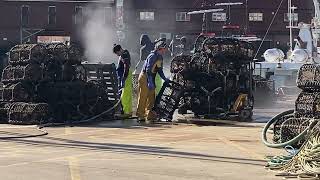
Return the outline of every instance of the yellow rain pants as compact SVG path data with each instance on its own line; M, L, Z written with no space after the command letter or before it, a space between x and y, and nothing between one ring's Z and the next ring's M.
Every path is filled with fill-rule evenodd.
M152 90L149 89L147 83L147 74L142 72L143 73L140 73L138 82L139 84L139 90L138 101L137 114L138 118L147 120L151 120L155 118L154 116L156 116L152 113L152 109L154 105L155 101L155 91L154 89Z
M128 76L126 79L124 88L121 95L121 102L124 114L125 115L133 116L132 115L132 98L133 94L132 75L132 71L130 68Z
M161 89L161 88L163 84L163 82L160 76L158 75L160 74L157 74L155 79L156 89L156 96L158 94Z

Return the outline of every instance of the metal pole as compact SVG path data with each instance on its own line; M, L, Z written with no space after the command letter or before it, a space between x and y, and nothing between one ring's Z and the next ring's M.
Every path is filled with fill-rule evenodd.
M228 12L229 10L228 14L229 12L229 16L228 19L230 25L231 23L231 5L228 6Z
M248 14L248 0L246 0L246 14L245 19L246 17L245 23L246 21L245 34L247 35L249 28L249 24L248 20L249 22L248 17L249 19Z
M208 24L207 15L209 14L205 13L204 12L205 16L204 15L205 19L205 33L208 33Z
M23 29L21 25L20 27L20 44L24 43L23 42Z
M202 29L202 33L206 33L207 29L206 25L207 27L206 17L206 13L203 13L203 18Z
M293 24L292 19L292 0L289 0L288 4L289 8L288 6L289 10L289 22L290 36L290 49L292 53L293 50L293 36L292 38L293 34L292 29Z

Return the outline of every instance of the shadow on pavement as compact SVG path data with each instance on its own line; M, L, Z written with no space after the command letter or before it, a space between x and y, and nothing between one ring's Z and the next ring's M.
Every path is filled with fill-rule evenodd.
M261 160L241 158L222 156L216 156L205 154L188 152L171 150L171 148L164 147L150 146L137 145L125 144L105 143L101 143L80 141L73 140L60 138L51 137L47 137L37 138L37 140L33 139L18 139L4 140L0 140L0 142L13 142L30 146L44 147L46 148L50 147L59 148L75 149L82 150L87 150L95 152L108 152L123 153L144 155L148 155L169 157L189 159L198 160L229 163L250 165L261 166L265 166L265 161Z

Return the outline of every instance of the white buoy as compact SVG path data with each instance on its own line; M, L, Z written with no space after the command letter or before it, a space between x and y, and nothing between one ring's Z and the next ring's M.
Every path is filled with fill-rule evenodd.
M269 49L264 52L263 56L266 62L270 62L271 63L283 61L285 56L282 50L275 48L271 49Z
M292 53L290 58L293 62L298 63L306 63L308 61L309 57L308 51L305 49L295 49Z

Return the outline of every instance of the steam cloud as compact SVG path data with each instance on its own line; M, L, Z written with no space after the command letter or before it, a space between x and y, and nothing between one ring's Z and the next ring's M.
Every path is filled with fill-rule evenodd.
M104 63L116 63L117 58L112 52L113 43L117 42L116 32L114 31L111 24L107 23L106 18L110 18L106 13L105 8L90 7L86 7L84 13L83 13L85 18L83 24L80 28L80 32L85 50L85 55L87 59L90 63L95 63L99 62Z

